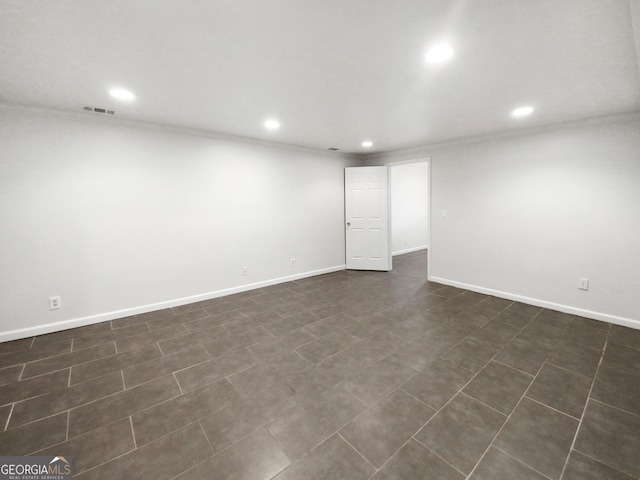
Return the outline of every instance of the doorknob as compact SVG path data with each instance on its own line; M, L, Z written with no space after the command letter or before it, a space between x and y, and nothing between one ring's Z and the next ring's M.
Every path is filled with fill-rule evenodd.
M348 222L346 224L347 228L349 228L351 224L352 223Z

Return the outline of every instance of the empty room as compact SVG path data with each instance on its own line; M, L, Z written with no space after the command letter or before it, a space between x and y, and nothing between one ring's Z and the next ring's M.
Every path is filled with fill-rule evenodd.
M0 0L0 477L40 479L393 480L640 480L640 1L636 0L367 0L38 1Z

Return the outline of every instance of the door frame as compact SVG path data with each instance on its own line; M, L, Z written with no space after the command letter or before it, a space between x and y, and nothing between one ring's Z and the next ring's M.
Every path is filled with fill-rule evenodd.
M390 179L392 174L390 167L410 164L423 163L427 163L427 198L428 196L427 220L427 279L431 280L432 251L431 230L432 204L432 158L428 156L408 160L393 162L386 162L383 164L389 168L389 202L390 206L389 211L391 225L393 224L393 220L391 216L392 212L391 205L393 201L393 194Z

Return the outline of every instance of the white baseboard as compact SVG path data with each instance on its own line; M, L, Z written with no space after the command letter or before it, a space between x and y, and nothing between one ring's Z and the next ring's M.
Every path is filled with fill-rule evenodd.
M633 319L579 308L515 294L450 280L438 277L432 276L429 281L464 289L479 293L485 294L553 310L619 325L636 329L640 329L640 320Z
M426 245L421 245L423 246L419 246L401 250L396 251L392 252L392 256L394 256L413 252L423 250L425 250L429 247Z
M345 270L346 264L336 266L253 283L177 299L93 315L8 331L0 333L0 342L20 339L93 324L121 318L188 304L252 290L273 285L334 272Z

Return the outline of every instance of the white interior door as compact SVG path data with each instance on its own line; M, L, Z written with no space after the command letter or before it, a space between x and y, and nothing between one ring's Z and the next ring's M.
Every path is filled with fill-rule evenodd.
M346 269L390 271L392 267L390 236L389 200L387 166L381 167L351 167L345 169L345 208L346 230Z

